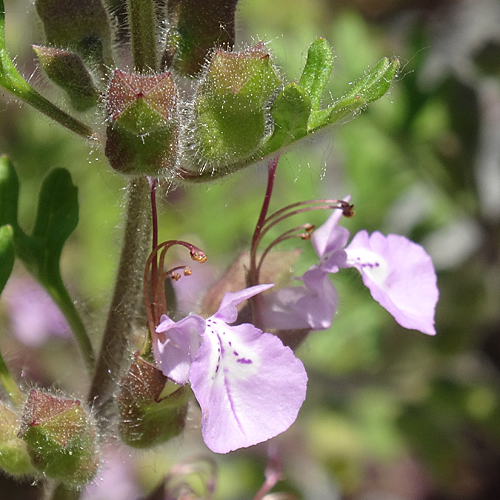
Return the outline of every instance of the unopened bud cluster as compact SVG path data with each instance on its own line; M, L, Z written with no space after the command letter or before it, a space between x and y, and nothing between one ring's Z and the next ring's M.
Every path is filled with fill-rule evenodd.
M389 88L399 66L398 59L385 59L354 83L350 91L324 110L319 108L333 65L333 53L325 39L318 39L310 46L305 67L298 81L284 84L263 42L241 51L234 51L234 17L237 0L178 0L168 3L163 23L164 39L159 40L131 32L134 71L117 69L111 42L113 35L112 24L101 0L66 0L62 9L60 0L35 0L36 8L43 25L48 46L33 46L40 64L48 78L65 91L72 107L80 112L96 108L104 111L106 128L105 154L114 170L126 175L145 175L198 182L224 176L272 154L323 127L357 113L370 102L382 96ZM155 25L155 14L129 4L130 25L150 19L150 29ZM190 91L183 91L186 77L192 80ZM142 37L147 44L134 42Z
M263 43L238 53L218 49L202 73L191 103L180 102L180 96L170 72L153 75L130 74L116 69L105 96L108 125L107 132L106 155L113 168L125 174L171 175L186 170L198 171L208 166L215 173L223 171L235 163L244 161L257 151L263 140L273 130L269 115L269 107L282 83Z

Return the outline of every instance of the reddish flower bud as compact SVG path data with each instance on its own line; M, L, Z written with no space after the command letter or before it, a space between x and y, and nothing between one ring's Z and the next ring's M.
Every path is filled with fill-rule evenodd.
M79 400L56 396L37 390L32 390L24 408L19 437L25 441L28 447L28 452L35 467L49 477L57 479L69 484L85 484L94 478L99 465L99 455L97 447L97 435L92 418Z
M140 448L150 447L165 442L181 433L184 427L187 410L187 403L191 393L187 386L177 385L165 376L153 365L138 356L120 383L120 392L118 398L118 402L120 414L119 433L123 442L131 447Z
M113 169L125 174L145 174L157 176L175 167L178 143L177 104L177 91L170 72L154 75L141 75L115 70L106 95L106 107L109 121L105 153Z

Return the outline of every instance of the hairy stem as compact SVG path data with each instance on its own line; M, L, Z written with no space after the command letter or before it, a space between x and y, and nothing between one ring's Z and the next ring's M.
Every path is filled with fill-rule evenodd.
M84 359L87 370L90 377L94 373L95 363L95 356L91 342L81 318L75 307L73 302L62 282L56 287L48 285L46 287L50 294L57 304L63 313L78 343L82 355Z
M128 9L131 37L132 51L134 63L134 69L140 73L153 72L157 70L158 62L156 39L156 19L154 9L154 0L128 0Z
M111 399L127 350L127 345L139 307L142 302L142 278L149 249L149 240L151 232L150 225L151 221L149 207L149 186L147 181L144 177L132 179L128 186L128 200L122 250L120 258L114 292L108 316L96 369L89 394L89 401L94 407L98 417L102 415Z

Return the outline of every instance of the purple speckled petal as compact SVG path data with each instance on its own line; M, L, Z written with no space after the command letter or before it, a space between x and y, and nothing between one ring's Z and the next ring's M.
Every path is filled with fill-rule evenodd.
M347 263L350 267L354 267L360 271L364 284L369 288L373 298L381 304L396 320L402 327L418 330L431 335L435 335L434 320L435 309L438 298L437 278L431 259L422 247L402 236L390 234L387 237L378 232L374 232L370 237L366 231L359 231L346 249L348 258Z
M326 272L321 267L313 266L301 278L305 286L290 287L265 295L264 308L261 314L265 328L282 329L303 329L322 330L330 327L337 305L337 293Z
M201 344L203 334L205 330L205 320L201 317L197 315L190 315L178 322L174 322L164 314L156 330L157 333L165 333L166 339L164 343L158 340L154 349L154 353L157 367L166 376L170 378L179 384L187 384L190 366L194 359L196 352Z
M192 389L202 409L202 432L205 443L215 453L224 453L265 441L285 431L295 420L306 395L307 376L301 361L296 358L290 348L284 346L276 336L261 331L248 323L232 327L214 316L207 320L207 326L203 342L190 369L190 378Z
M238 313L236 306L242 302L274 286L273 284L263 284L244 289L238 292L227 292L222 299L221 303L217 312L214 317L229 323L236 321Z

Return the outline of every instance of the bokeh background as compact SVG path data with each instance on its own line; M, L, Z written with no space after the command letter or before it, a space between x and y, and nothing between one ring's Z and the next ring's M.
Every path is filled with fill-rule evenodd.
M298 78L310 43L319 35L329 40L337 56L324 104L340 96L354 80L384 56L399 55L403 64L389 94L355 119L298 144L281 159L272 206L276 209L298 200L351 195L357 215L343 223L353 233L363 228L403 234L424 245L436 264L440 291L435 338L402 329L371 297L354 270L346 270L332 277L340 295L340 306L331 330L312 333L298 351L310 377L308 396L295 425L275 442L285 473L275 489L303 500L487 500L500 498L500 6L498 0L240 0L237 19L239 49L258 40L266 41L286 81ZM80 224L63 251L63 277L98 346L119 250L125 180L111 171L101 153L0 90L0 152L10 155L21 180L20 221L28 231L34 219L37 194L43 178L51 168L66 167L79 189ZM210 260L178 283L180 297L189 288L190 307L249 244L265 188L266 165L257 165L214 184L180 187L160 196L161 239L182 238L202 246ZM251 499L263 482L268 450L265 445L218 457L202 446L195 408L186 433L165 447L141 453L119 449L116 438L106 450L106 466L95 486L87 491L85 500L134 500L149 493L174 464L190 458L210 476L214 459L218 467L216 500ZM0 303L0 348L11 369L27 386L58 387L78 397L85 395L86 379L76 347L50 306L34 307L41 299L35 284L29 281L18 265ZM30 0L6 0L8 47L24 77L63 107L65 99L45 81L34 63L30 45L39 41L42 33ZM38 499L37 487L0 476L0 499ZM304 248L294 268L298 275L316 260L308 242L294 243L281 248ZM328 214L313 212L296 221L321 224ZM94 115L80 118L99 125Z

